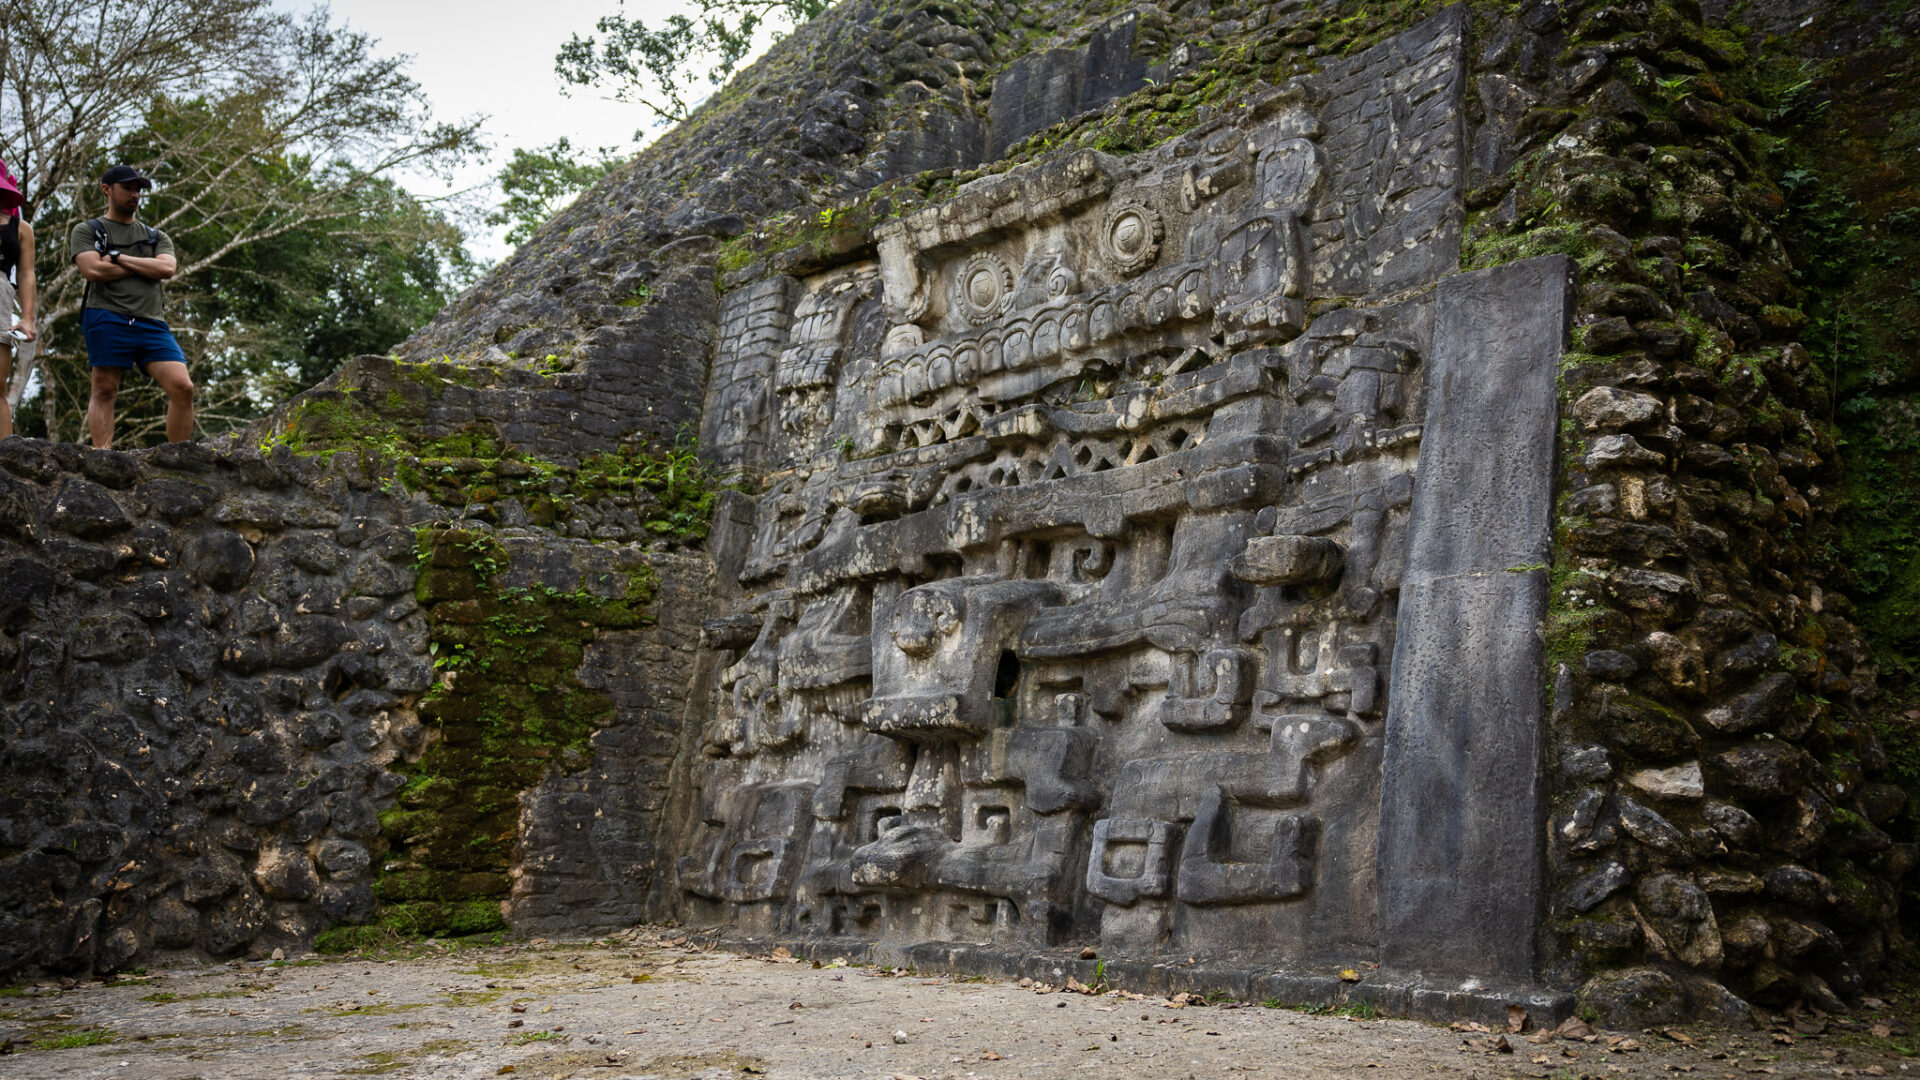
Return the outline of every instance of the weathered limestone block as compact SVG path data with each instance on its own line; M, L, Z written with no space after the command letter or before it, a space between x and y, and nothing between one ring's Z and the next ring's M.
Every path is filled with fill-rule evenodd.
M1031 614L1060 596L1059 588L1049 583L961 577L933 583L903 593L894 605L884 634L888 641L875 643L874 697L862 705L862 721L870 732L904 740L938 742L984 736L993 720L992 706L1003 663Z
M1246 552L1234 558L1232 569L1235 576L1258 585L1274 586L1323 581L1337 576L1343 567L1345 551L1336 542L1324 537L1290 536L1268 536L1249 539Z

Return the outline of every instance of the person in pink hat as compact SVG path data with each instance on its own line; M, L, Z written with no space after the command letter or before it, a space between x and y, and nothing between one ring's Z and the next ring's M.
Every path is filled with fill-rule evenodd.
M34 321L36 294L34 233L22 216L23 197L5 164L0 161L0 320L11 320L11 331L0 335L0 439L13 435L13 420L7 397L17 346L35 340L37 334Z

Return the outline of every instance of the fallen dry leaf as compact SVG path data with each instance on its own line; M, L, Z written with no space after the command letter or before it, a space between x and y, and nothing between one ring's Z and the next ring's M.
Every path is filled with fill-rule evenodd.
M1450 1026L1451 1030L1481 1033L1491 1033L1491 1029L1485 1025L1476 1022L1466 1021L1455 1021Z
M1568 1039L1583 1039L1593 1035L1595 1031L1584 1021L1577 1017L1569 1017L1556 1028L1553 1034L1557 1037Z
M1694 1040L1691 1036L1684 1032L1674 1028L1669 1028L1662 1031L1662 1033L1666 1038L1685 1045L1689 1045L1693 1044Z
M1512 1033L1519 1033L1525 1030L1529 1021L1528 1011L1524 1007L1517 1005L1508 1005L1507 1010L1507 1032Z
M982 1058L985 1060L990 1060L994 1061L1003 1060L1002 1056L992 1051L982 1051Z
M1872 1035L1877 1038L1888 1038L1892 1036L1893 1032L1892 1026L1885 1021L1875 1021L1871 1026L1870 1030Z
M1343 981L1352 982L1358 982L1361 977L1357 971L1351 968L1343 969L1340 973L1340 977Z

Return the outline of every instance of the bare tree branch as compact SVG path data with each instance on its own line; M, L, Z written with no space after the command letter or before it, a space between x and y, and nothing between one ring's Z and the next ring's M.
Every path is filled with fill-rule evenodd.
M480 149L477 121L433 123L418 85L406 74L407 56L377 56L375 39L334 24L324 7L300 16L274 11L267 0L0 0L0 155L20 176L39 239L40 326L50 348L76 336L61 327L79 312L85 286L67 253L71 228L100 212L96 178L107 163L131 164L156 180L153 224L169 233L181 265L168 290L176 298L191 295L197 280L248 247L301 229L336 228L350 234L366 217L365 183L405 168L443 168ZM16 363L6 398L16 410L40 362Z

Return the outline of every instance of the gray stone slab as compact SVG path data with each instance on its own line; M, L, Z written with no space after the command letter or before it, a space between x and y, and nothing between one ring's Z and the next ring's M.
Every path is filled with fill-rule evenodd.
M1383 964L1424 973L1525 980L1533 977L1540 898L1544 657L1543 644L1557 418L1555 371L1565 338L1570 286L1569 260L1555 255L1446 279L1439 285L1425 433L1417 471L1386 728L1379 848Z

